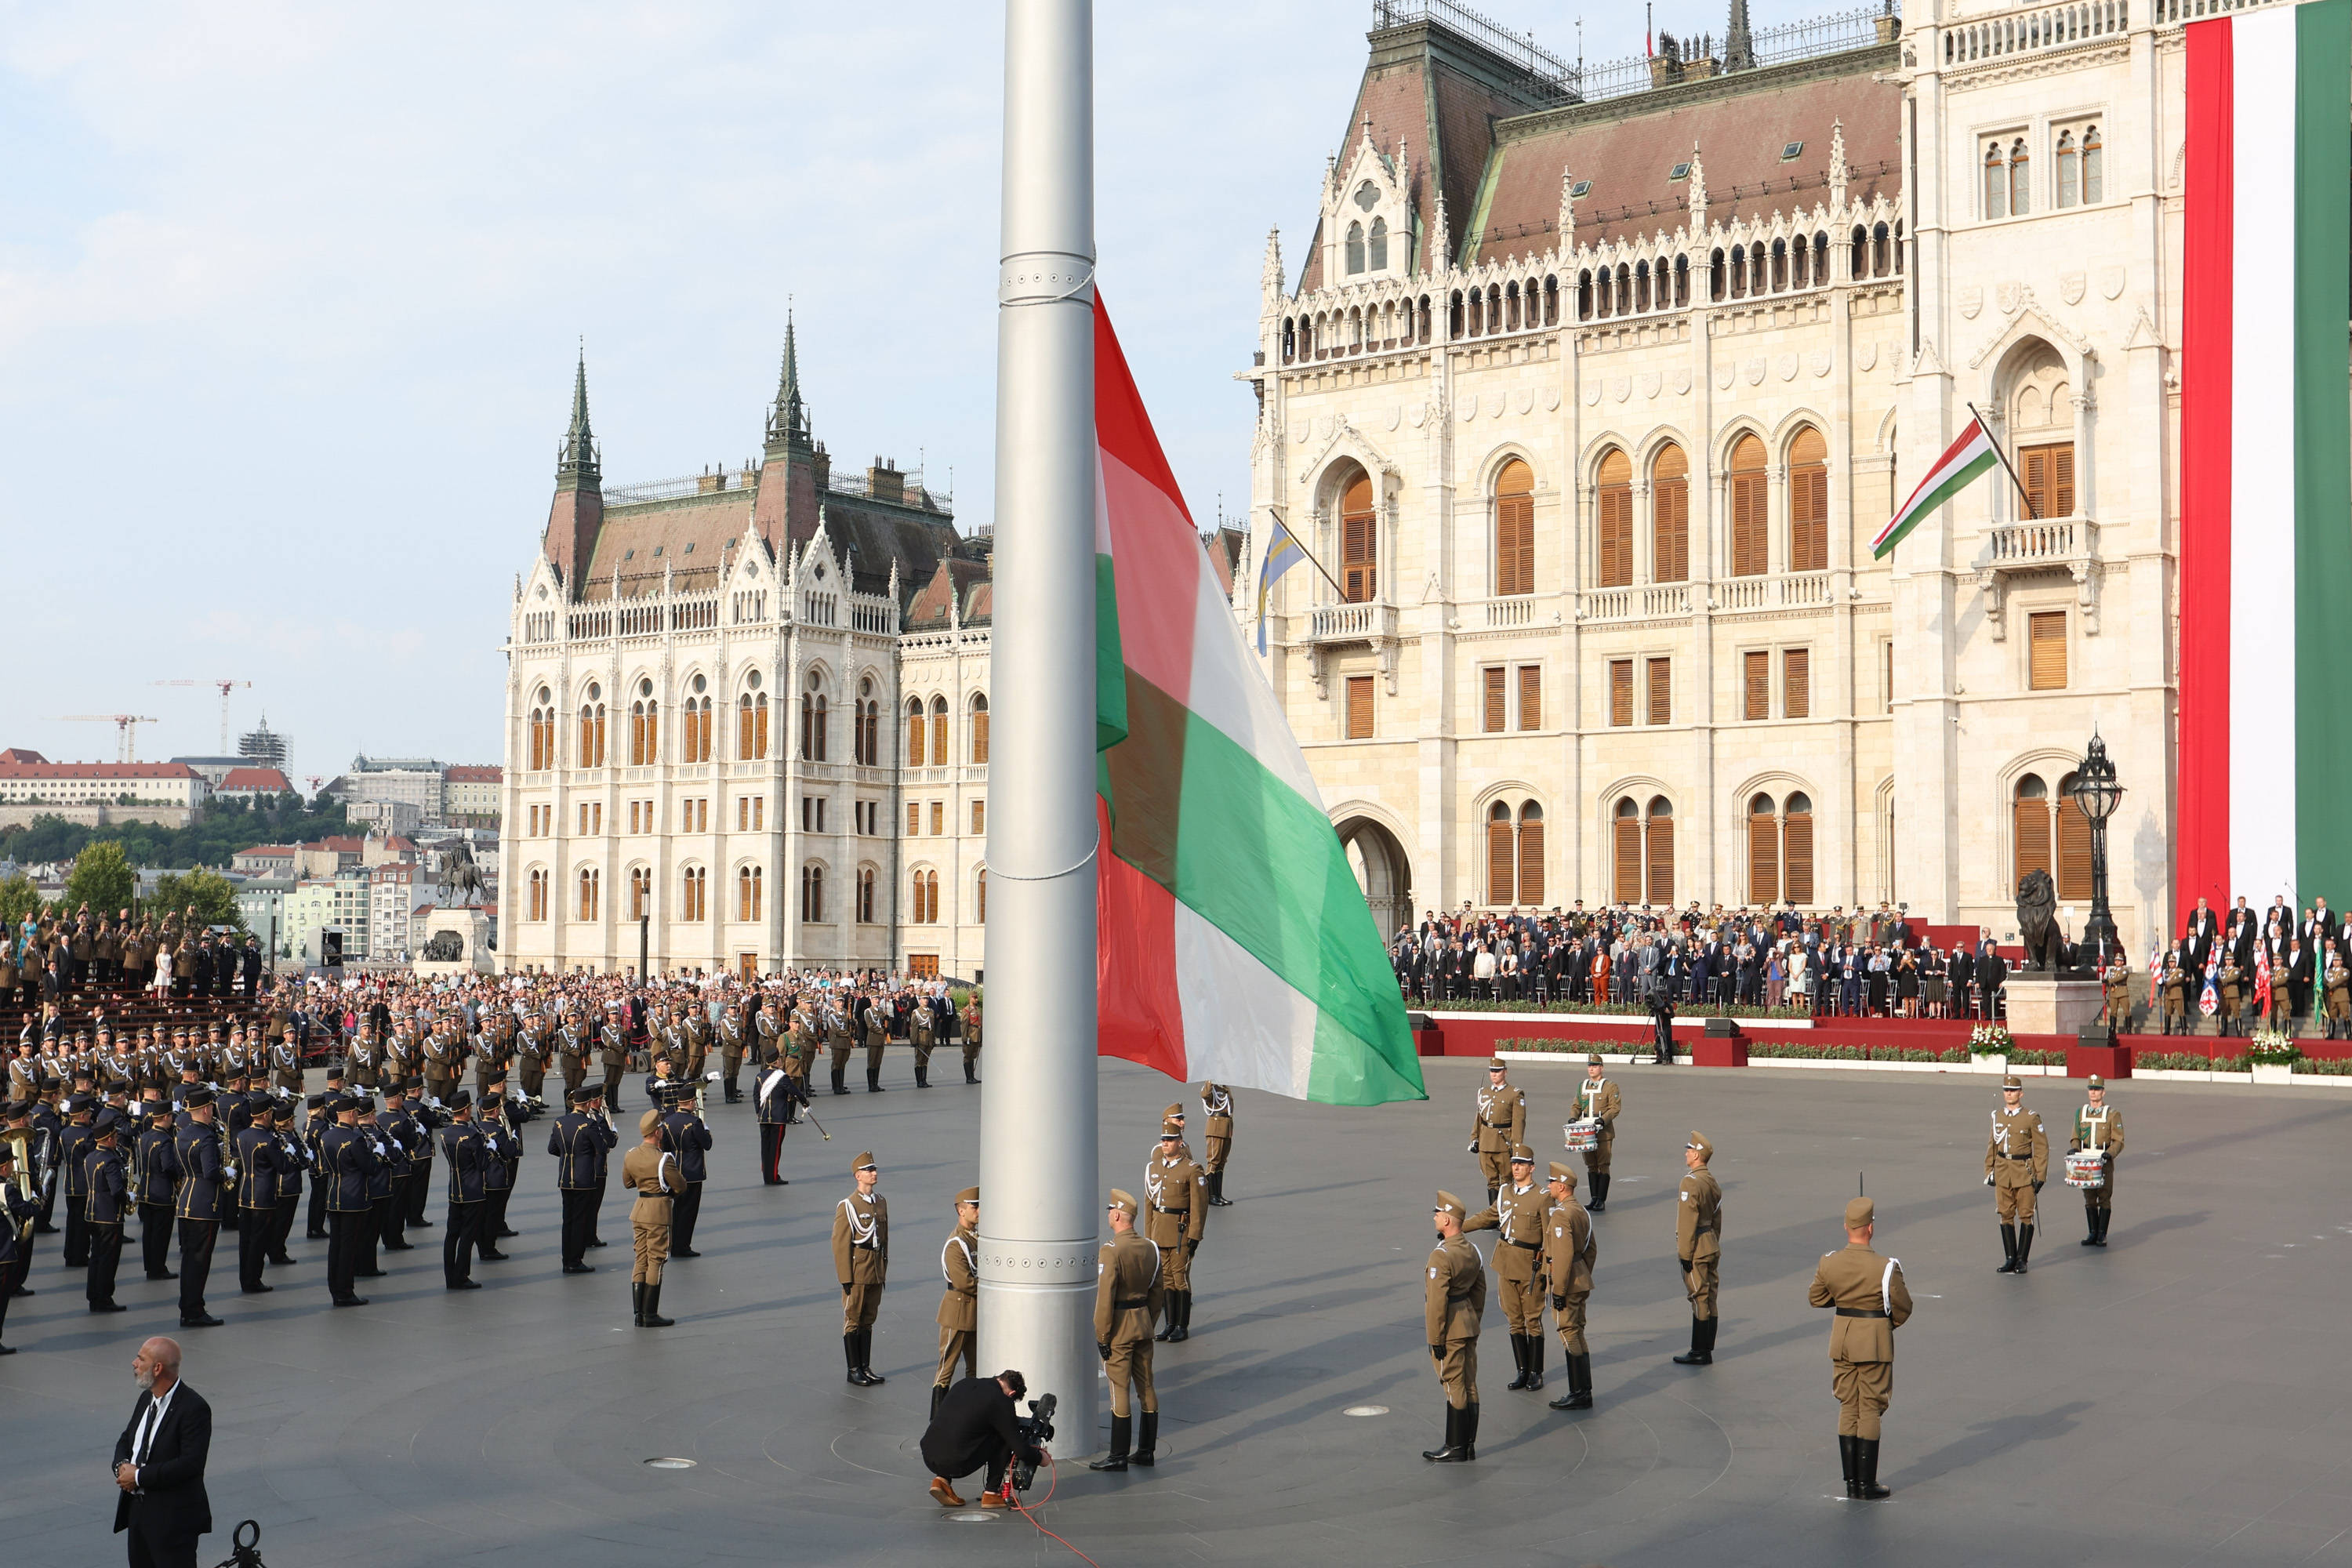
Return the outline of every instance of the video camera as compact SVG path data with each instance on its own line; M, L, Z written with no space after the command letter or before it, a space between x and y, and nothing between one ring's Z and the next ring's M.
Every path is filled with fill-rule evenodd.
M1015 1416L1016 1432L1025 1444L1041 1449L1055 1437L1053 1418L1057 1407L1057 1395L1049 1393L1041 1398L1028 1401L1029 1416ZM1010 1468L1006 1485L1014 1490L1026 1490L1034 1481L1036 1465L1015 1455Z

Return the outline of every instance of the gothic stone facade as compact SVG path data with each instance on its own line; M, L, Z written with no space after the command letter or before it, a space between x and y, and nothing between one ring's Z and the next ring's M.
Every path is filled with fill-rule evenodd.
M1641 90L1571 102L1515 48L1437 2L1375 33L1340 155L1323 173L1316 240L1294 285L1269 241L1258 326L1252 558L1282 516L1339 584L1303 566L1276 583L1267 669L1385 924L1420 908L1597 902L1904 902L1927 918L2012 930L2016 876L2047 864L2079 921L2088 903L2088 830L2062 791L2095 726L2130 790L2110 832L2116 914L2135 952L2168 926L2174 697L2175 417L2183 90L2181 16L2163 5L1946 4L1937 22L1863 21L1848 47L1760 68L1659 61ZM2006 479L1987 478L1877 562L1871 540L1975 405L2021 467L2038 518Z

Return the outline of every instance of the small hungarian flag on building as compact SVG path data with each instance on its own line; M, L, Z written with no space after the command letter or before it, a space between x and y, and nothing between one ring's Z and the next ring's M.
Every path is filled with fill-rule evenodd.
M1999 462L1999 454L1979 419L1973 417L1872 542L1874 558L1885 558L1927 513L1950 500L1958 491Z

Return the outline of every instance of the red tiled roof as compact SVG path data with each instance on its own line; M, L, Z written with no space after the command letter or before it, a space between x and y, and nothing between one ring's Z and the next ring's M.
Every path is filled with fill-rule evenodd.
M184 763L30 763L0 759L0 778L43 779L198 779L195 771Z
M296 847L280 845L267 845L251 847L236 852L238 857L264 856L290 858L298 852Z
M503 772L501 765L490 764L487 765L451 765L446 770L445 778L448 782L469 783L502 783Z
M218 789L224 792L253 791L287 792L291 786L285 774L277 768L233 768L226 773Z
M43 763L47 759L36 750L12 747L0 752L0 763Z

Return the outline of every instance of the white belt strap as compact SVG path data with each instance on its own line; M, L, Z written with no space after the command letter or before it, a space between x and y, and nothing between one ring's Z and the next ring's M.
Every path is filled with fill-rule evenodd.
M1890 1288L1892 1276L1899 1265L1899 1259L1889 1258L1882 1274L1881 1289L1883 1308L1889 1314L1890 1323L1892 1310Z

